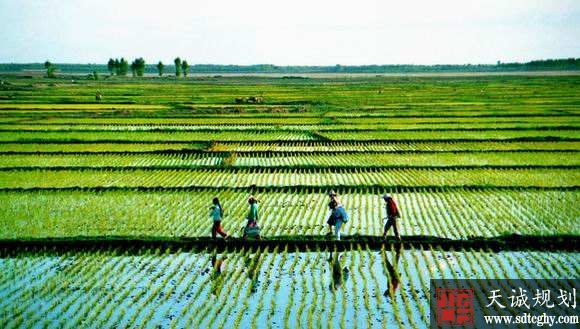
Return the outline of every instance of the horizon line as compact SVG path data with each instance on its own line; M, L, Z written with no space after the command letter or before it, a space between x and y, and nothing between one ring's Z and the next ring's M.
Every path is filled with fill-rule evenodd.
M534 62L570 60L580 60L580 57L559 57L557 58L540 58L527 61L515 61L505 62L497 59L496 63L491 62L483 63L434 63L430 64L408 63L404 63L396 64L392 63L376 64L342 64L338 63L334 64L281 64L265 63L243 64L236 64L230 63L226 64L222 63L191 63L190 66L201 66L205 65L210 66L239 66L243 67L260 66L289 67L333 67L340 66L351 67L374 66L465 66L469 65L476 66L492 66L500 64L526 64ZM88 62L53 62L53 64L74 65L107 65L108 59L102 63ZM25 65L44 64L43 60L42 62L0 62L0 65L12 64L15 65ZM146 62L146 65L155 65L160 61L154 61L152 62ZM172 61L165 64L170 66L174 65ZM126 60L130 60L132 58L126 58ZM118 57L118 59L125 58L123 57ZM143 57L134 57L138 59Z

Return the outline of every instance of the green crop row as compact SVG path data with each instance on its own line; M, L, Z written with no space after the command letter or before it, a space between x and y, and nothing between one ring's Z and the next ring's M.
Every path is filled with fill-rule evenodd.
M147 105L125 104L102 104L98 103L94 104L89 103L83 104L66 104L26 103L0 103L0 111L21 110L80 110L101 111L124 110L130 110L134 109L145 110L155 110L166 109L166 106L158 105Z
M343 105L338 104L334 105L326 104L305 106L298 104L293 106L285 104L266 106L226 104L222 103L208 104L182 103L173 107L142 107L136 106L129 108L123 108L123 104L114 103L106 104L111 108L102 110L97 108L82 108L91 101L83 100L76 101L78 108L59 109L59 99L49 99L46 108L30 109L7 108L0 111L1 116L7 118L18 118L44 121L47 116L56 116L62 118L74 118L78 119L98 117L105 118L142 118L146 117L161 118L173 118L190 119L194 117L204 118L224 115L228 117L259 118L283 117L298 118L302 117L313 118L335 118L345 123L361 118L368 118L406 120L417 118L423 121L433 121L444 122L456 120L480 119L501 117L508 121L523 117L578 117L578 101L567 102L563 101L558 101L534 104L527 104L509 105L501 103L491 105L485 102L469 103L421 103L409 102L386 106L358 106L347 103ZM17 103L3 103L0 99L0 104L13 105Z
M544 168L522 169L477 168L428 169L401 168L395 169L367 168L352 168L336 170L303 168L299 169L275 169L271 168L249 169L112 169L101 170L94 169L76 170L18 170L0 171L0 188L48 188L91 187L189 187L193 186L214 187L249 187L253 186L264 187L321 186L408 186L412 187L429 186L463 186L534 187L577 187L580 180L580 171L576 169L548 169Z
M90 153L74 154L49 153L37 154L6 154L0 157L0 168L38 167L42 168L59 167L85 167L90 168L109 167L166 167L171 168L232 166L233 167L267 167L274 168L287 167L291 168L312 167L410 167L497 166L567 166L580 167L580 157L577 152L545 152L465 152L461 153L449 152L423 153L349 153L345 152L333 153L329 152L321 153L246 153L240 154L207 152L203 153L151 153L147 154L135 153L95 154Z
M0 158L0 168L11 167L90 167L98 168L99 167L217 167L222 165L224 155L217 153L203 153L183 154L179 153L169 154L141 154L137 153L113 154L97 154L85 153L83 154L48 154L4 155Z
M337 142L327 141L313 141L303 142L299 141L285 142L215 142L210 149L214 151L237 152L424 152L450 152L473 151L526 151L541 150L545 151L556 150L564 150L573 151L580 150L580 142L572 141L472 141L465 142L459 141L380 141L372 142L354 140ZM30 144L19 144L13 145L0 143L0 150L17 150L21 147L28 149L40 150L40 146L36 147L28 146ZM40 145L48 145L49 148L51 144L36 144ZM124 147L119 145L120 150Z
M86 141L128 141L137 142L150 141L161 142L165 141L192 142L203 142L213 140L229 140L233 141L242 140L255 140L259 141L278 140L311 140L315 138L308 132L294 131L246 131L242 132L234 131L183 132L113 132L69 132L65 131L61 132L24 132L16 131L14 132L0 132L0 141L54 141L63 142Z
M566 130L503 130L499 131L489 130L437 131L366 131L362 132L344 131L320 132L313 135L307 131L227 131L219 130L215 131L185 132L178 131L172 132L128 132L124 131L118 132L111 131L107 132L78 132L74 131L50 132L17 131L9 132L0 132L0 141L44 141L59 142L82 141L131 141L135 142L146 141L154 141L158 142L169 141L193 142L198 141L267 141L290 140L311 140L315 139L332 140L377 140L400 141L410 140L414 141L421 140L427 141L432 140L503 140L529 138L548 139L578 139L580 135L577 130L570 129Z
M373 166L401 166L405 167L424 166L576 166L580 165L580 155L576 152L496 152L472 153L468 152L462 153L448 152L426 153L404 153L400 154L386 153L334 153L312 154L306 153L298 154L279 152L281 153L259 153L237 154L231 161L231 166L284 167L317 166L321 167L328 166L362 167ZM27 161L31 166L35 161L32 157ZM2 162L0 158L0 167Z
M40 152L54 153L101 152L144 152L167 151L192 150L200 150L207 147L207 143L120 143L76 143L0 143L0 152L29 152L33 153Z
M343 118L344 115L354 115L349 110L335 116L325 113L321 113L315 116L311 113L303 113L297 114L287 113L283 115L273 113L267 116L260 114L243 114L231 115L227 114L215 115L205 114L187 118L158 118L154 117L138 118L117 117L113 118L94 117L80 118L55 117L34 119L28 119L19 124L62 125L322 125L345 124L370 125L401 125L406 124L418 126L436 124L459 124L464 123L476 125L499 124L549 124L578 123L579 115L531 116L524 112L517 116L450 117L401 117L383 116L371 113L359 113L360 117L349 117ZM0 123L8 122L16 124L19 119L13 118L4 118L0 117Z
M499 140L506 140L520 138L546 138L569 139L576 139L580 137L580 131L573 129L567 130L502 130L498 131L490 130L441 131L414 131L410 132L400 131L366 131L362 132L346 131L327 131L319 133L320 138L324 138L330 140L388 140L392 141L409 140L461 140L465 139L476 140L488 140L492 139Z
M305 114L298 116L281 116L263 117L255 115L249 116L245 116L239 115L235 116L225 115L205 117L205 116L182 118L129 118L125 117L105 118L100 117L82 118L53 117L45 119L31 119L16 123L14 118L10 118L11 124L48 125L69 125L73 126L84 125L141 126L149 126L153 125L162 126L192 126L249 125L317 125L324 124L325 118L318 116L314 117L310 114ZM548 121L554 123L567 122L566 118L556 119ZM530 123L542 123L542 116L534 120L530 120ZM568 120L576 121L575 117L568 117Z
M393 131L405 132L410 131L451 131L456 130L460 131L471 130L483 131L488 130L545 130L580 129L580 121L572 122L548 123L459 123L423 124L394 124L387 122L379 124L359 124L355 123L349 124L309 125L305 124L261 124L257 125L249 123L241 125L221 124L205 125L131 125L109 124L105 125L97 124L51 124L47 125L31 124L0 124L0 131L42 131L46 132L67 131L85 132L102 131L119 131L124 132L157 131L176 132L187 131L292 131Z
M473 152L515 151L576 151L580 149L580 142L570 141L484 141L462 142L458 141L442 142L427 141L421 142L396 142L384 141L380 142L348 141L335 142L321 141L306 141L266 142L258 141L254 142L215 142L210 147L210 151L223 152L326 152L332 153L367 152ZM110 143L105 142L61 143L0 143L0 152L13 152L36 153L40 152L53 153L111 152L123 153L128 152L145 152L191 150L200 150L208 147L208 143L182 143L178 142L164 143L146 143L132 142Z

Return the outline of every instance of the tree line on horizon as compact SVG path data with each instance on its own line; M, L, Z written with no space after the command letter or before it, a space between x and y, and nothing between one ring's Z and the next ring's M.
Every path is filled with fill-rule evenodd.
M166 65L160 61L156 64L148 64L141 57L136 59L130 64L124 58L116 59L111 58L106 65L96 64L58 64L58 70L62 73L76 73L83 72L104 73L108 71L110 75L126 76L130 69L134 76L142 76L146 73L152 74L156 73L160 76L164 75L166 69L175 69L175 76L187 76L190 71L198 73L266 73L292 74L309 73L372 73L376 74L387 73L470 72L525 71L554 70L580 70L580 58L536 60L525 63L503 63L499 61L495 64L471 64L421 65L371 65L349 66L344 65L324 66L279 66L268 64L246 65L232 65L198 64L190 66L187 61L178 57L174 59L174 63ZM44 63L30 63L26 64L10 63L0 63L0 72L12 72L26 70L36 70L45 69L48 77L55 77L57 66L48 60Z
M133 76L141 77L144 75L146 68L146 64L145 60L141 57L134 60L130 65L124 58L118 59L110 58L107 64L107 68L110 74L111 75L126 76L130 67ZM178 77L182 75L187 76L190 66L186 60L181 60L180 56L174 59L175 72L175 76ZM164 75L165 66L160 60L156 65L157 72L160 77Z

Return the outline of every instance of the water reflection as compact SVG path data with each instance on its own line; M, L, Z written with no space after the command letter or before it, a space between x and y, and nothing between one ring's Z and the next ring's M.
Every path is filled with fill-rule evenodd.
M334 252L334 256L332 250L328 259L332 274L332 282L329 287L331 291L336 290L341 287L344 282L346 282L349 276L349 271L346 266L342 267L341 260L341 256L339 252Z
M394 264L394 265L390 262L386 251L382 250L382 256L388 273L385 273L387 277L388 283L388 289L384 291L384 296L389 296L393 297L395 293L399 286L400 280L400 276L398 272L398 266L401 254L402 247L398 246L390 250L394 254L391 258Z
M245 257L245 262L244 260L245 265L248 269L248 277L250 280L250 289L251 293L255 293L257 290L259 281L258 280L260 260L260 254L257 254L252 257L248 256Z
M224 256L218 259L217 255L213 254L211 258L211 266L212 266L210 275L211 283L211 293L216 296L220 294L222 286L222 282L221 275L226 257Z
M225 256L219 259L217 259L217 255L212 255L211 261L212 267L213 272L211 273L215 276L219 276L220 275L222 271L222 268L225 258L226 260Z
M211 256L211 267L210 271L211 289L211 293L216 296L219 296L225 279L221 276L225 265L224 264L227 257L225 256L219 257L215 254ZM250 289L251 293L255 293L258 288L259 282L258 278L260 270L259 268L260 264L260 253L253 256L249 255L244 256L244 266L246 267L247 271L248 278L250 279Z

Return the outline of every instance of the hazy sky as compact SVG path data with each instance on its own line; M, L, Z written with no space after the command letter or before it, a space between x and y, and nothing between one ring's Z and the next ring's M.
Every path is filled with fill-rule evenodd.
M153 1L89 0L0 0L0 62L42 62L47 59L55 62L104 63L111 57L124 57L131 59L142 56L149 64L161 60L169 64L177 55L191 63L238 64L316 65L476 63L494 63L498 61L525 61L542 58L580 57L580 0L428 0L424 1L356 0L352 1L332 0L182 0Z

